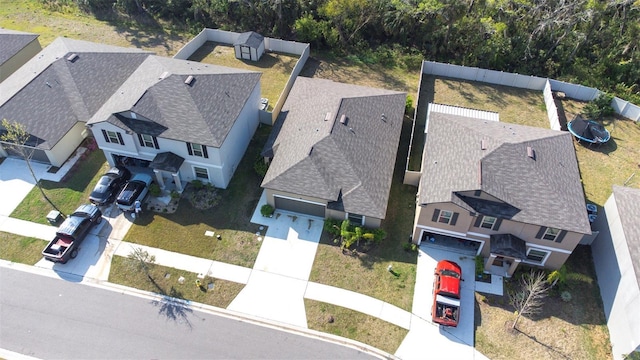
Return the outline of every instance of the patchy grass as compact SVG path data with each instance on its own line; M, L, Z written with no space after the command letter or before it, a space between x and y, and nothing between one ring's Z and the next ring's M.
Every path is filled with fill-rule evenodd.
M9 261L31 265L35 264L42 259L41 252L46 244L46 242L42 240L34 238L21 236L4 232L0 232L0 258Z
M0 7L0 27L39 34L38 40L43 47L49 44L58 37L65 37L125 47L135 47L150 51L162 56L172 56L187 42L190 37L186 32L179 29L166 29L162 27L167 25L145 16L133 18L112 12L108 12L97 16L81 11L74 2L64 2L66 5L47 7L42 1L34 0L22 0L20 1L3 1Z
M515 316L506 296L497 296L476 294L476 349L491 359L608 359L612 357L609 336L589 246L579 246L570 257L566 264L568 272L567 281L562 289L570 292L573 298L569 303L561 300L558 291L554 291L545 299L542 312L532 318L522 318L518 323L518 331L511 331L510 328Z
M219 192L221 199L218 205L208 210L198 210L185 198L181 198L177 211L172 214L157 213L150 211L143 212L126 235L125 240L131 242L181 253L247 267L253 266L261 244L255 234L260 226L249 222L259 199L261 192L260 183L261 179L253 168L253 164L267 137L270 127L262 126L256 133L243 159L239 165L228 188ZM221 235L221 240L203 235L207 230Z
M200 280L203 287L199 288L195 283L198 274L154 264L150 264L149 276L153 279L153 283L144 272L137 269L135 261L124 257L115 256L112 260L109 278L109 282L131 287L177 298L210 305L222 308L226 308L245 286L241 284L209 277ZM207 290L207 284L212 282L215 287L211 290ZM180 285L178 279L184 276L185 282Z
M374 317L356 311L333 305L308 299L304 299L308 326L308 328L344 337L364 343L392 354L396 351L407 334L408 330L402 328Z
M261 83L261 96L265 98L269 99L269 110L271 110L278 99L286 84L298 60L297 56L272 52L265 52L258 62L237 59L235 56L234 47L223 44L212 42L206 42L188 59L190 60L217 65L254 71L262 72Z
M366 253L359 253L355 255L344 255L339 246L333 243L333 239L330 234L323 232L316 254L310 277L310 281L321 283L358 292L395 305L410 312L412 303L416 277L417 256L415 252L406 252L402 246L407 243L412 232L413 221L415 212L415 198L416 188L402 184L407 151L407 147L400 147L398 152L387 212L382 228L387 232L387 238L378 246ZM410 136L411 126L411 119L405 117L401 137L404 142ZM395 275L391 274L386 268L392 263Z
M361 62L355 61L342 57L338 57L329 52L316 52L314 51L307 61L300 76L328 79L338 82L360 85L406 92L411 96L415 104L420 74L420 70L412 71L408 71L400 67L388 68L378 64L368 64Z
M76 164L67 174L61 183L41 180L42 188L49 199L65 214L71 213L81 204L88 203L88 199L90 194L98 180L108 168L103 152L99 150L95 150L80 160ZM41 192L35 185L32 190L12 213L11 217L43 224L49 224L45 216L53 209L50 204L43 198Z
M434 84L434 102L436 103L495 112L500 113L500 121L510 123L545 128L550 127L542 92L505 86L445 78L436 78Z

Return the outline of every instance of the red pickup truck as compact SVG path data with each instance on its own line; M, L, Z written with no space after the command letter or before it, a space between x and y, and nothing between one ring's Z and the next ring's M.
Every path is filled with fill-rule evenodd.
M438 262L435 271L432 312L432 321L441 325L446 326L457 327L460 314L460 292L461 270L460 266L454 262L447 260L442 260Z

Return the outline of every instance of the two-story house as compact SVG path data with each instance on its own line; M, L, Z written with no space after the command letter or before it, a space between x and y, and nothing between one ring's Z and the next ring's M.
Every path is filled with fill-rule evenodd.
M172 181L177 191L183 191L183 182L196 179L210 183L220 188L226 188L246 149L259 123L260 73L150 55L113 94L91 118L88 124L110 165L124 164L151 168L155 174L155 179L162 189Z
M498 114L435 104L429 104L425 143L414 225L413 242L419 244L425 241L468 250L485 258L485 270L500 275L511 276L520 263L552 269L562 266L584 235L591 233L580 175L570 133L498 122Z

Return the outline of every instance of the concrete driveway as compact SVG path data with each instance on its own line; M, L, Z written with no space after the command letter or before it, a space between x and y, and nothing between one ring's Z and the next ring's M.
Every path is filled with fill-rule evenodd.
M0 201L0 216L9 216L23 200L27 194L31 191L35 184L34 180L26 165L26 161L13 158L6 158L0 165L0 194L2 194L2 201ZM48 169L49 166L37 163L32 164L37 177Z

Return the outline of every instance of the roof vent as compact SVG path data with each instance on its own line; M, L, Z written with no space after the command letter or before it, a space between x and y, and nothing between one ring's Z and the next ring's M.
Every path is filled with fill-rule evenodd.
M78 54L74 53L70 54L66 59L68 61L73 63L78 57Z
M190 75L185 79L184 83L190 86L191 86L193 82L196 79L191 75Z
M387 118L385 114L383 112L381 115L381 120L384 122L388 121L387 120Z
M483 138L481 141L481 150L485 150L487 149L487 145L485 140Z
M159 78L161 80L166 78L166 77L170 74L166 71L162 73Z
M328 121L330 120L332 116L330 115L332 115L331 112L327 112L325 116L324 121Z
M528 146L527 149L527 156L532 159L535 160L536 156L535 151L531 146Z
M343 114L340 119L340 123L342 124L346 124L347 122L347 118L345 114Z

